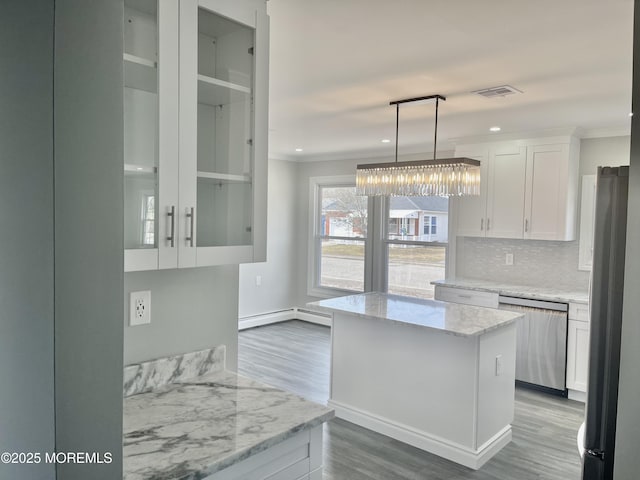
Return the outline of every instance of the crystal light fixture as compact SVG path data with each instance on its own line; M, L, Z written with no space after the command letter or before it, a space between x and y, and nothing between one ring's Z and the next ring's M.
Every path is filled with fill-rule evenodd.
M480 195L480 162L466 157L442 159L436 159L437 128L438 120L438 102L447 99L440 95L427 96L390 102L390 105L396 105L396 137L395 162L358 165L356 175L356 191L358 195L379 196L457 196ZM399 110L400 104L406 103L423 102L435 99L435 116L434 149L433 159L416 161L398 162L398 142Z

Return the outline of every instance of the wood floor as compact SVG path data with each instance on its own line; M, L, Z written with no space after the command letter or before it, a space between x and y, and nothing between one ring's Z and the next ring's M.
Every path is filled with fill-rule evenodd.
M575 436L584 416L584 407L581 403L523 389L517 389L512 441L481 469L474 471L340 419L334 419L325 426L324 450L325 480L447 480L580 480L580 462L576 447ZM294 392L310 400L325 404L329 396L330 328L296 320L242 331L239 335L239 373L283 389Z

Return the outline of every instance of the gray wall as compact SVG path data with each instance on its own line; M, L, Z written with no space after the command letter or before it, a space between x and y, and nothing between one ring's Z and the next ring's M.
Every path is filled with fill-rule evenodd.
M640 394L640 377L637 372L640 361L640 297L637 292L640 280L640 124L636 113L632 123L629 198L625 276L621 356L615 462L614 467L614 480L627 480L638 476L637 446L640 445L640 410L637 405ZM640 104L640 1L636 0L634 18L633 91L633 111L638 113Z
M122 66L123 9L121 0L55 0L55 116L55 355L56 449L61 452L110 452L114 456L112 464L58 464L57 472L59 480L114 480L122 476L122 422L123 328L121 320L123 297L123 117Z
M53 238L53 2L49 0L8 0L0 3L0 57L3 66L0 80L0 236L0 452L52 452L54 445L54 383ZM14 465L0 464L0 479L55 479L54 465Z
M292 162L277 160L269 160L268 194L268 225L267 262L240 265L239 290L239 318L288 309L295 305L296 273L295 252L306 229L297 222L296 216L297 210L296 190L298 165ZM256 286L256 275L261 277L261 286Z
M171 270L152 272L133 272L125 274L124 289L125 294L124 303L124 361L125 365L166 356L188 352L225 344L227 348L227 369L237 370L238 265L226 265L224 266ZM151 324L128 327L130 291L151 290ZM122 319L123 313L121 309L119 313Z

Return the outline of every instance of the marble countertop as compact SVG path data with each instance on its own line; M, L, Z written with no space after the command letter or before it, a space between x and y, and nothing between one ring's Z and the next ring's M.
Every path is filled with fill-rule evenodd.
M201 479L268 448L305 429L311 428L329 420L334 416L333 410L284 391L264 385L231 372L224 370L170 384L153 391L124 398L124 480L158 480L169 479L192 480Z
M423 327L450 334L461 336L477 336L509 324L522 315L517 313L492 309L431 300L413 298L375 292L366 293L328 299L310 303L309 307L333 313L338 312L354 314L358 317L388 320L403 324Z
M562 290L550 287L537 287L508 284L479 280L460 279L456 280L445 280L430 282L435 285L440 285L479 291L495 292L501 295L567 303L575 303L588 304L589 298L588 292L584 291L572 291Z

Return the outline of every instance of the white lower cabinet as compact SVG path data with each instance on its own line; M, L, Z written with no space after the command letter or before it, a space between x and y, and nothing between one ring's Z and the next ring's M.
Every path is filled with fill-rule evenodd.
M310 429L298 433L291 437L214 474L208 476L203 480L323 480L322 448L323 426L319 425Z
M462 304L492 308L498 308L498 294L496 293L476 291L436 285L435 290L434 297L436 300Z
M589 354L589 323L585 321L569 319L568 326L567 353L567 372L566 383L568 389L580 392L585 393L587 389Z

